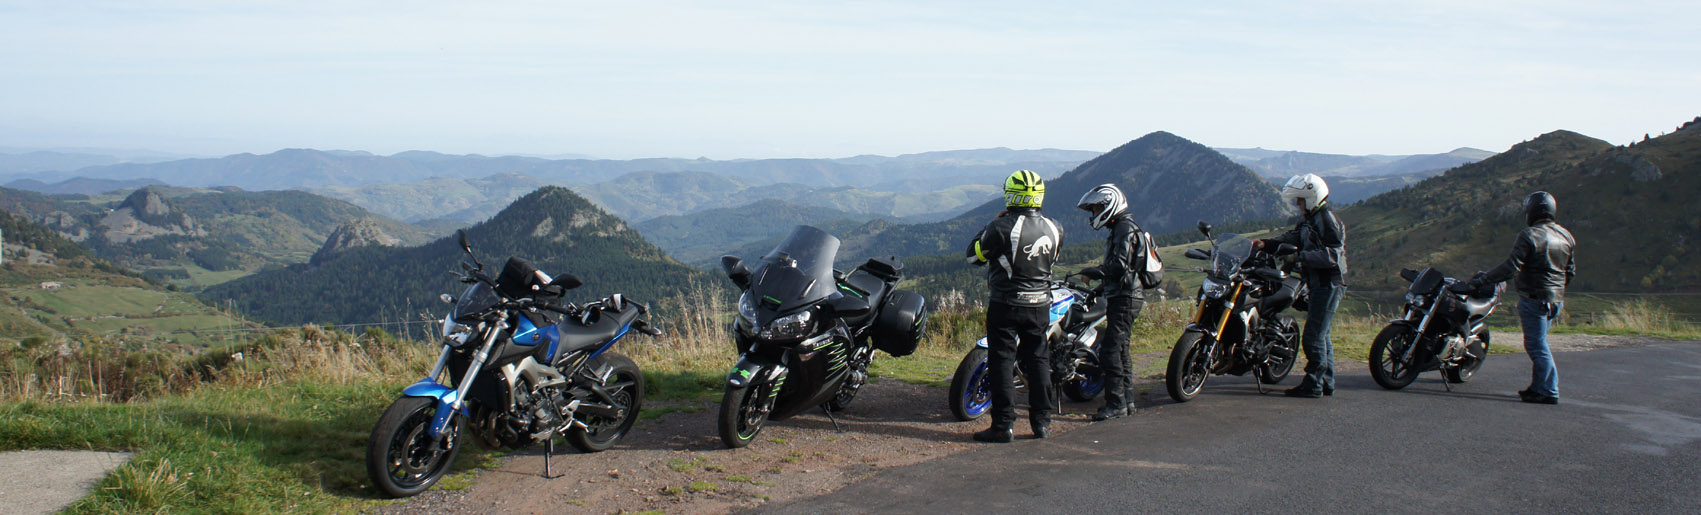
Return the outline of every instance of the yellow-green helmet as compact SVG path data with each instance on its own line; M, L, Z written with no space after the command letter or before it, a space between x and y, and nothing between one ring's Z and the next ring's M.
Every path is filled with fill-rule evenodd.
M1038 208L1042 205L1045 192L1045 185L1043 180L1037 173L1027 170L1017 170L1006 181L1004 189L1004 195L1007 207L1029 207Z

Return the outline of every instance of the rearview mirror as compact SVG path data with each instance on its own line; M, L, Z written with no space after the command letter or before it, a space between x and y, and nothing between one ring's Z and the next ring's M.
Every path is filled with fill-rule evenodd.
M1198 260L1206 260L1210 258L1210 255L1208 251L1201 249L1193 248L1187 250L1184 254L1185 257Z
M1283 243L1278 245L1274 254L1278 256L1284 256L1295 253L1298 249L1294 245Z
M1201 220L1197 224L1198 229L1206 238L1210 238L1212 227L1209 223Z
M741 259L737 257L729 255L724 255L721 259L721 265L724 272L731 281L741 289L748 289L750 285L751 273L749 269L743 264Z
M463 250L469 254L471 254L470 244L464 229L458 229L456 233L458 244Z
M582 279L572 274L563 274L553 278L548 286L558 286L565 290L570 290L583 285Z

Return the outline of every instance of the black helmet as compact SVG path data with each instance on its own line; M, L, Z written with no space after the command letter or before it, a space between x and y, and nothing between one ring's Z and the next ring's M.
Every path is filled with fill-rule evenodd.
M1538 191L1528 195L1523 204L1527 225L1532 226L1539 221L1545 219L1551 220L1555 218L1557 206L1555 198L1550 194L1544 191Z

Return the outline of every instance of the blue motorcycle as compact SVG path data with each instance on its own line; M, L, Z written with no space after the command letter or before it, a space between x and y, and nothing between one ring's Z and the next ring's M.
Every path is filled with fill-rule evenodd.
M470 432L489 448L522 449L541 442L546 445L544 476L550 476L549 461L555 435L561 435L582 452L606 451L629 431L639 416L644 387L642 373L630 358L609 350L632 330L658 337L661 333L646 323L647 306L615 295L583 305L559 302L566 292L583 284L571 273L551 278L521 258L510 258L497 278L490 277L473 254L464 232L458 232L459 243L473 263L462 263L461 283L470 284L458 299L445 294L441 299L455 306L443 321L442 352L427 377L412 385L381 415L370 437L366 461L369 477L381 492L392 497L413 496L431 487L445 475L459 450L462 433Z
M1053 391L1060 391L1074 401L1084 402L1099 396L1104 387L1097 360L1097 325L1106 318L1108 303L1091 290L1067 280L1051 284L1050 322L1046 339L1052 348L1051 356ZM949 407L957 420L973 420L985 414L991 405L992 378L987 358L987 339L980 338L959 364L948 391ZM1088 280L1102 280L1102 273L1096 268L1089 268L1076 275ZM1016 388L1025 388L1025 380L1018 368L1015 374Z

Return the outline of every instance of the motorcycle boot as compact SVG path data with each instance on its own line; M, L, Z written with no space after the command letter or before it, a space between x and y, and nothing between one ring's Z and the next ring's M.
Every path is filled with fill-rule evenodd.
M1124 417L1128 415L1128 407L1122 407L1102 406L1095 413L1092 418L1093 421L1101 421Z
M1035 439L1043 439L1049 437L1051 433L1051 419L1048 413L1037 413L1030 416L1030 425Z
M996 425L985 430L974 433L972 438L976 441L992 443L1009 443L1013 441L1013 429L1007 426L1001 428Z

